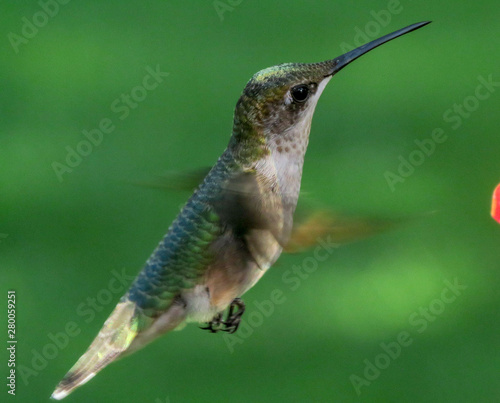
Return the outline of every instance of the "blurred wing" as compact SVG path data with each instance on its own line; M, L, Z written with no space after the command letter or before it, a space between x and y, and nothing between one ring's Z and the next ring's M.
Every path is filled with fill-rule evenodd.
M254 170L250 170L235 175L225 183L220 197L215 204L215 210L223 222L232 227L236 235L242 239L258 266L264 269L274 262L281 251L282 247L287 236L286 232L287 220L283 217L280 196L272 190L272 185L267 178L258 174Z
M211 168L209 167L202 167L194 170L178 171L169 171L150 180L144 181L135 181L134 184L139 186L162 189L170 191L194 191L208 174Z
M341 244L347 243L359 240L390 229L401 223L401 220L395 219L378 219L366 217L350 217L337 214L324 209L311 212L296 221L294 225L290 240L286 246L285 251L289 253L295 253L304 251L316 245L318 240L328 236L331 242Z

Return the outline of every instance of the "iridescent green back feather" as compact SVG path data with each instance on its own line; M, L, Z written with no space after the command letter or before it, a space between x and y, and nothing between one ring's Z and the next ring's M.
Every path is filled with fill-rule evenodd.
M235 163L229 152L225 152L197 190L185 205L165 236L146 263L143 269L130 288L127 297L140 308L145 317L155 318L167 309L173 302L175 297L183 290L193 288L203 274L206 267L213 261L214 257L210 247L211 243L220 235L223 229L219 217L215 211L214 206L224 184L235 172Z

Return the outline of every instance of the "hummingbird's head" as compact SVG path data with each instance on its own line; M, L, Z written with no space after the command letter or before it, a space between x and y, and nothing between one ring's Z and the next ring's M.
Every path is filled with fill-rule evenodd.
M278 65L260 71L253 76L247 84L238 102L236 112L243 113L254 126L261 128L268 134L282 133L289 128L293 126L313 109L322 91L332 75L332 63L327 61L322 63L308 64L290 63Z
M229 146L244 160L256 160L273 151L282 152L289 152L293 150L303 156L307 145L312 117L319 98L329 80L338 72L355 59L386 42L430 23L428 22L414 24L375 40L334 59L323 62L307 64L291 63L283 64L265 69L255 74L247 84L236 106L234 117L233 135Z
M277 147L282 143L291 142L296 146L306 147L312 118L317 102L323 90L333 74L333 61L310 64L289 63L275 66L263 70L255 74L247 84L236 106L234 120L234 138L248 145L244 147L257 151L250 143L260 144L262 149L271 149Z

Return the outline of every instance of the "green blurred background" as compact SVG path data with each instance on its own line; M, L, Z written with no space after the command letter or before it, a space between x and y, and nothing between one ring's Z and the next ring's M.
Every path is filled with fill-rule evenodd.
M169 170L185 170L212 165L228 143L234 106L247 80L260 69L284 62L316 62L339 56L361 31L369 40L418 21L433 20L432 24L369 53L334 77L316 109L302 183L304 199L353 214L416 217L397 229L338 249L294 289L282 277L312 254L282 256L277 265L245 296L247 329L231 339L201 331L194 325L165 337L135 355L114 364L68 398L67 402L264 402L268 401L397 402L500 402L498 371L500 365L499 264L500 226L489 217L491 193L500 180L499 87L493 86L488 99L473 103L480 76L500 82L500 14L497 2L413 1L303 1L139 2L113 1L68 2L44 22L38 2L26 1L2 5L0 124L0 252L2 309L6 310L6 289L17 291L17 400L25 402L46 402L56 384L88 346L125 289L113 292L107 287L115 271L135 275L167 229L189 194L138 187L133 182L146 181ZM103 118L111 119L116 128L60 182L51 164L65 161L68 146L74 149L85 138L81 131L96 129ZM384 175L389 171L397 174L400 156L407 159L416 148L415 140L429 139L434 129L443 128L447 139L413 173L391 189ZM124 120L111 108L112 103L142 83L148 66L155 69L170 73ZM352 374L364 379L366 367L384 353L381 343L394 343L401 332L409 332L412 342L356 392ZM443 119L444 112L466 101L475 108L458 128ZM278 289L285 299L265 318L256 307ZM466 286L452 303L439 303L446 280ZM34 36L12 46L27 21L43 24ZM80 333L64 342L65 325L74 321ZM425 320L421 309L441 310L445 310ZM47 348L55 334L63 348ZM0 366L7 377L6 352ZM88 297L98 300L89 313ZM0 400L7 401L5 385ZM253 311L254 325L247 325ZM1 326L6 331L5 314Z

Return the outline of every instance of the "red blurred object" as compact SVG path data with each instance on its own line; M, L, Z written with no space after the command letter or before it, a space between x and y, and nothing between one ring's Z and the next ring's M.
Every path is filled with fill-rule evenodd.
M491 215L496 221L500 223L500 183L495 189L493 194L491 211Z

